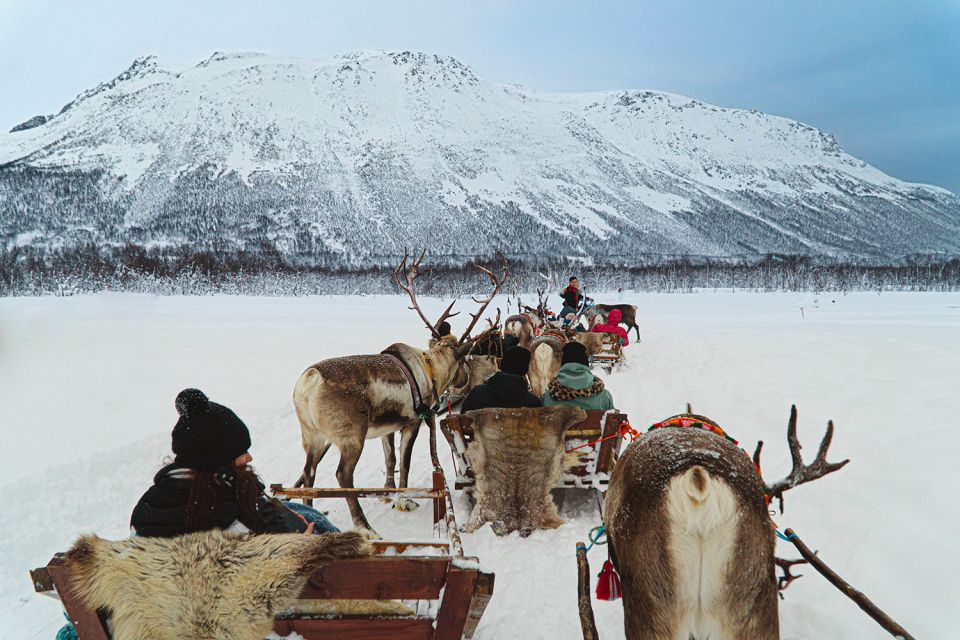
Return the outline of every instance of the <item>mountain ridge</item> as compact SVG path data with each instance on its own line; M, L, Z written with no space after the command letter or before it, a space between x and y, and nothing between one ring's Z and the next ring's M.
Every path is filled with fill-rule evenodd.
M960 199L943 188L900 181L845 153L832 135L795 121L750 110L722 108L677 94L645 90L557 93L487 82L455 58L418 52L362 52L320 60L218 51L194 66L172 64L153 56L142 56L116 77L78 95L54 116L35 118L0 136L0 236L5 246L66 247L84 243L247 248L270 245L285 255L354 265L419 244L449 254L488 255L499 249L515 255L562 255L594 262L639 253L731 256L782 253L884 260L922 252L960 253Z

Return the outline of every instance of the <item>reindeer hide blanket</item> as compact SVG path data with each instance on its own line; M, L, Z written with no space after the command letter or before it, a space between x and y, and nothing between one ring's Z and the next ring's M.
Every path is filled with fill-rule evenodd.
M466 530L473 531L489 521L498 536L517 530L526 536L534 529L556 528L562 523L550 493L561 475L564 434L569 427L586 419L586 412L579 408L566 406L510 409L491 408L466 412L473 425L474 439L467 448L466 454L476 478L475 492L476 504Z
M134 537L119 541L107 541L92 535L82 536L65 557L78 594L88 607L110 610L115 640L261 640L272 632L274 616L292 606L311 574L330 561L369 553L369 548L360 533L350 532L319 535L287 534L248 536L214 530L169 538Z

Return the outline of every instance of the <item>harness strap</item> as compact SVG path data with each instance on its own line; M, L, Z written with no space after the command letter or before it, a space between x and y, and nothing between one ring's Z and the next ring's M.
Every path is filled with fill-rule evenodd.
M391 359L399 368L408 382L411 392L414 411L418 416L422 417L428 415L432 409L424 404L420 388L411 370L396 353L385 351L381 353Z

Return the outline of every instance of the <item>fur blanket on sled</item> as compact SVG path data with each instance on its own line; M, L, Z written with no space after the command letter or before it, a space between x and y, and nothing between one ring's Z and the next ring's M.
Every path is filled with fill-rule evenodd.
M248 536L214 530L169 538L134 537L118 541L107 541L92 535L82 536L65 557L78 594L90 608L107 608L112 615L113 637L117 640L261 640L272 632L274 616L291 606L311 574L331 560L369 554L369 547L360 533L350 532L319 535L283 534Z
M476 503L467 530L472 532L488 521L498 536L517 530L524 536L536 529L555 528L563 524L550 493L560 477L564 454L563 441L568 428L586 419L586 411L565 405L545 408L528 408L510 409L492 408L466 412L472 420L474 437L465 454L474 472L476 481L474 496Z

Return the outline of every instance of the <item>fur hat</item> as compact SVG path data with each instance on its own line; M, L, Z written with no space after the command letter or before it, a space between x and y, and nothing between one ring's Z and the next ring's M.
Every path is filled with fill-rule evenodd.
M589 366L589 359L586 347L581 343L574 341L566 344L563 348L561 365L571 363L575 363Z
M441 337L451 335L451 326L449 322L445 321L438 326L437 331Z
M251 445L248 428L229 408L210 401L201 390L191 388L181 391L176 398L175 405L180 417L172 432L172 450L176 456L175 463L199 471L214 471L233 462L236 458L248 451Z
M501 371L518 375L523 376L527 374L531 357L531 352L527 349L519 346L515 346L505 350L500 366Z

